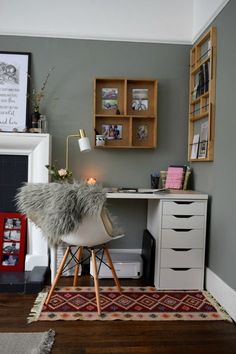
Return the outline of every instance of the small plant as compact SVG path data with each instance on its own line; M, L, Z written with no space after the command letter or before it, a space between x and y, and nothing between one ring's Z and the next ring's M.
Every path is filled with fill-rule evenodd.
M31 94L29 94L29 98L31 102L32 106L34 112L39 112L40 110L40 105L45 95L45 91L47 83L52 71L54 70L54 67L50 69L47 74L44 81L43 82L41 88L38 90L37 91L34 87ZM30 78L31 80L31 76L29 76Z
M56 165L49 166L51 165L47 165L45 166L48 170L49 174L51 177L52 182L59 181L70 181L72 176L72 172L63 168L59 169Z

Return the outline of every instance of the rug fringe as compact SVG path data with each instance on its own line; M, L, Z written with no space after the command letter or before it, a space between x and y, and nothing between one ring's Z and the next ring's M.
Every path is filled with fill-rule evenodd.
M51 329L49 331L45 332L41 342L39 348L35 349L32 353L33 354L49 354L52 348L54 342L55 336L55 331Z
M43 291L39 293L35 301L33 306L27 319L27 322L28 324L38 320L48 293L48 291Z
M230 322L233 322L232 318L230 316L227 312L217 301L209 291L205 290L203 291L202 291L205 296L210 303L216 308L219 313L220 311L220 313L224 320L226 320Z

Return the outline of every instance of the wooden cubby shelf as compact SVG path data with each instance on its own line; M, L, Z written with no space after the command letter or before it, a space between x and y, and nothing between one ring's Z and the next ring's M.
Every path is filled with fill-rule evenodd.
M107 149L112 148L155 148L157 141L157 95L158 85L157 80L143 79L111 78L96 78L94 82L94 146L97 148ZM100 135L105 136L105 144L96 146L96 135Z
M214 136L215 114L215 84L216 80L215 76L216 68L216 27L211 27L200 39L190 51L190 76L189 99L189 121L188 148L188 160L193 162L196 161L213 161L214 155Z

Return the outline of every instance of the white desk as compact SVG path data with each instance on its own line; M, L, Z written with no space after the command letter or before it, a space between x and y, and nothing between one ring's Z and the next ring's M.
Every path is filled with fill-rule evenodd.
M148 200L147 216L147 228L156 241L155 266L154 284L158 288L181 289L202 289L204 280L205 247L206 221L207 203L208 195L193 191L169 191L171 192L147 193L120 193L122 192L107 193L107 199L144 199ZM52 280L55 276L56 266L56 249L51 250L51 264Z

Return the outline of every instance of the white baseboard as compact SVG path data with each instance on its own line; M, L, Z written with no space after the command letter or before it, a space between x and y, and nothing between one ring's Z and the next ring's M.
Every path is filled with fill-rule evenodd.
M142 250L140 249L113 249L111 248L109 249L110 253L130 253L141 254Z
M208 268L206 268L206 288L220 304L227 312L236 323L236 291L227 285L224 281Z

